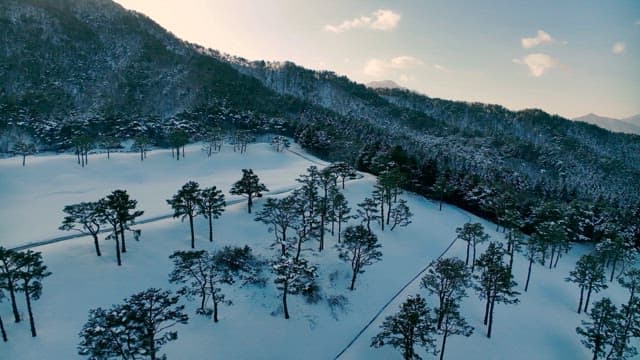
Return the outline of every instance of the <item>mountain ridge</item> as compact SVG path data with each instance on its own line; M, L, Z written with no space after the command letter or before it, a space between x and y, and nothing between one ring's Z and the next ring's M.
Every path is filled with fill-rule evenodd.
M576 121L580 121L592 124L607 129L611 131L618 132L640 135L640 114L633 117L625 118L630 120L612 118L596 115L598 114L591 113L572 119L572 120ZM637 121L639 125L634 124L633 121Z

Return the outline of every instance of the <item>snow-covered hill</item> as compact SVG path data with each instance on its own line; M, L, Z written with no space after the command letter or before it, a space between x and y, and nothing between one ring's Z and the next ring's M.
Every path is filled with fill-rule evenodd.
M603 128L616 132L628 133L635 134L640 134L640 122L636 123L632 121L638 121L639 116L632 117L625 119L617 119L606 117L601 116L594 114L588 114L574 119L572 120L576 121L580 121L596 125Z
M290 300L291 320L282 317L279 294L270 275L265 287L228 287L224 290L235 305L221 307L219 324L195 314L196 302L185 301L190 318L189 324L176 327L180 337L161 349L171 359L328 359L335 357L382 308L381 314L343 354L342 359L400 359L400 354L391 348L373 349L368 345L384 317L394 312L407 295L422 292L414 281L383 310L384 305L410 280L445 250L455 237L455 228L468 221L481 222L494 240L501 240L503 235L494 231L495 225L446 204L441 212L435 203L413 194L404 194L414 215L410 227L381 232L376 229L382 243L383 260L366 269L360 276L354 291L348 291L350 267L338 259L332 236L324 252L306 251L305 256L319 267L323 299L314 305L292 296ZM116 188L127 189L148 218L171 213L165 202L186 180L196 180L203 186L215 185L226 191L240 176L241 168L253 168L272 192L285 191L295 186L295 178L309 166L324 163L302 151L278 153L265 144L253 144L243 156L227 147L210 159L195 146L188 147L185 160L175 161L167 150L153 150L142 164L135 153L115 153L109 161L104 154L89 155L89 166L82 170L69 155L39 156L27 159L27 167L21 168L18 158L0 159L0 232L0 244L6 246L19 245L60 235L57 227L62 218L61 206L81 201L94 201ZM122 268L115 265L113 242L103 241L103 257L96 258L91 240L85 237L37 247L53 275L45 280L43 296L34 306L39 336L31 339L27 322L12 324L8 303L0 304L0 311L9 332L9 342L0 346L0 359L77 359L78 333L86 321L89 308L109 306L138 291L151 287L177 289L166 281L172 266L168 257L174 250L189 249L188 225L172 218L136 226L142 230L141 242L129 241ZM586 316L575 314L578 289L563 280L579 256L590 249L582 245L561 259L558 269L550 270L535 266L529 292L521 296L521 305L497 307L493 338L487 340L482 324L483 306L471 289L463 304L463 314L477 330L470 338L450 337L446 359L584 359L590 354L581 344L574 330ZM198 249L218 249L224 245L250 245L259 256L272 257L275 251L269 248L273 234L246 212L246 204L241 202L229 206L221 218L215 221L215 241L209 244L206 222L201 217L196 220L196 245ZM348 182L345 194L352 208L371 193L375 178L364 173L362 178ZM339 295L347 296L348 303L344 308L331 310L325 299ZM516 258L515 279L522 284L526 269L524 258ZM613 286L604 293L619 302L625 297L619 286ZM462 256L465 248L463 243L455 243L445 256ZM429 298L429 307L435 307L436 299Z

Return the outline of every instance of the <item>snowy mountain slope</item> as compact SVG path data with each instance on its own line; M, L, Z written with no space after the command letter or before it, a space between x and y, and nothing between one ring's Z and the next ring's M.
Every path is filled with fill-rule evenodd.
M605 117L594 114L588 114L583 116L572 119L575 121L580 121L596 125L603 128L616 132L620 132L634 134L640 134L640 124L633 124L633 117L629 119L630 121Z
M264 287L224 288L235 305L222 307L218 324L194 314L196 303L187 301L190 323L178 327L179 339L163 348L170 359L328 359L334 357L390 298L401 287L448 246L455 236L455 228L470 220L481 222L494 239L501 239L493 224L450 206L438 211L437 204L412 194L405 194L414 215L410 227L378 233L382 241L383 261L368 268L358 279L355 292L347 290L350 268L339 260L331 245L320 255L307 251L307 259L319 265L323 297L345 295L349 302L344 311L337 310L333 315L325 300L309 305L301 298L291 296L291 320L284 320L280 308L280 298L271 280ZM166 213L169 209L163 201L188 179L199 180L203 186L215 185L224 189L239 177L240 169L252 166L271 189L292 186L295 177L318 160L303 152L308 161L287 153L276 153L262 144L250 145L247 155L234 154L229 148L209 160L194 147L189 148L185 161L178 163L165 151L153 151L142 165L135 154L118 154L111 160L99 160L104 155L91 155L88 167L64 176L73 160L66 156L43 156L31 159L26 169L8 165L9 161L18 163L15 158L2 160L3 202L17 208L30 206L13 203L19 199L35 202L30 208L37 212L24 215L43 235L56 233L56 225L60 220L58 202L94 200L113 185L128 189L148 214ZM168 257L175 249L188 250L188 225L172 218L138 226L143 231L140 242L130 241L122 268L116 267L112 242L102 241L104 256L95 257L92 242L87 237L39 247L53 275L45 280L43 297L34 304L39 335L35 340L28 335L28 323L7 323L10 341L0 347L0 359L33 359L81 359L76 353L77 334L85 322L89 308L106 307L135 292L152 286L176 289L166 281L171 268ZM590 354L580 344L574 330L582 317L574 313L578 290L562 281L575 259L587 249L579 248L562 258L558 269L550 270L535 266L530 291L518 306L496 307L495 337L487 341L481 328L482 305L470 290L462 311L477 332L469 339L452 337L446 358L451 359L550 359L585 358ZM232 204L215 224L215 241L208 243L205 219L197 218L197 249L218 249L224 245L250 245L257 254L270 258L274 253L269 247L273 234L246 213L246 203ZM368 345L382 317L344 354L343 359L393 359L401 356L390 348L372 349ZM352 207L370 194L375 179L367 174L361 179L349 182L345 193ZM13 226L2 216L3 240L25 230ZM396 312L398 304L408 294L420 291L414 283L382 315ZM522 283L524 261L516 259L516 280ZM29 169L52 181L31 180L23 171ZM51 194L52 199L38 202L39 197L18 194L25 191L35 194ZM625 297L615 286L605 293L617 300ZM456 243L448 255L463 255L464 244ZM5 302L0 308L3 319L10 319L10 310ZM56 197L61 182L64 178L66 197ZM335 238L329 237L329 245L335 244ZM429 298L430 307L436 300Z

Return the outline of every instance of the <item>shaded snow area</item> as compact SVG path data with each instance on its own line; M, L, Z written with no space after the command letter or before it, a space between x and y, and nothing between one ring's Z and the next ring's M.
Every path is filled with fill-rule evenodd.
M494 240L503 240L503 234L495 232L495 225L446 204L441 212L435 203L413 194L402 194L414 214L412 225L392 231L375 229L382 243L383 260L369 267L358 278L355 291L349 291L350 265L340 260L334 246L336 239L329 234L324 252L316 253L317 243L308 243L304 255L310 263L318 265L322 299L312 305L299 296L289 296L290 320L283 318L280 295L267 268L264 274L268 279L264 287L231 285L222 287L233 305L220 307L220 322L195 314L197 301L182 300L190 317L188 324L175 326L179 340L166 344L161 351L171 359L333 359L405 284L446 249L455 237L455 229L468 221L481 222ZM296 186L294 179L310 166L324 163L308 155L274 151L266 144L249 145L247 154L234 153L229 146L209 159L195 146L187 147L186 159L172 160L170 150L151 151L142 164L137 153L116 153L109 161L103 154L89 155L89 166L83 169L68 155L35 156L27 159L27 167L22 168L18 158L0 159L0 245L12 247L67 234L57 229L63 217L62 206L83 201L94 201L118 188L126 189L147 218L170 214L171 210L165 202L188 180L198 181L202 187L216 186L227 192L232 184L240 178L242 168L252 168L272 192L286 191ZM103 257L96 257L91 238L83 237L37 247L53 275L45 279L43 294L34 306L38 337L30 338L28 321L14 324L7 300L0 305L0 312L7 328L10 342L0 344L0 359L82 359L77 353L78 335L91 308L107 308L134 293L152 287L176 290L177 286L168 283L168 275L173 268L168 256L176 250L189 250L189 225L176 219L164 219L135 226L143 231L140 241L128 240L122 267L116 267L114 242L102 240ZM581 344L575 329L586 316L576 314L579 288L563 281L579 257L590 249L585 246L577 246L552 270L534 265L529 292L521 296L519 305L496 305L493 337L487 340L483 324L484 304L471 289L463 302L462 313L476 330L470 338L453 336L448 339L445 359L586 359L592 356ZM215 242L209 243L207 219L196 217L196 249L216 250L225 245L249 246L260 256L271 259L277 252L270 248L274 235L247 213L245 201L228 205L222 216L214 222ZM368 346L385 316L395 313L406 297L416 293L427 294L415 281L401 293L344 353L340 359L401 359L401 354L391 347L375 349ZM345 194L354 213L357 204L371 193L376 178L364 173L362 178L348 182ZM616 285L610 284L610 288L592 297L592 304L603 296L611 297L618 306L625 298L625 292ZM515 279L521 292L526 274L525 258L518 256L515 263ZM343 308L330 308L326 299L343 294L349 301ZM457 241L445 256L464 256L465 244ZM259 212L265 198L257 200L254 213ZM435 297L427 297L431 308L437 305ZM20 296L20 310L26 313L24 301ZM419 350L419 354L426 359L434 357Z

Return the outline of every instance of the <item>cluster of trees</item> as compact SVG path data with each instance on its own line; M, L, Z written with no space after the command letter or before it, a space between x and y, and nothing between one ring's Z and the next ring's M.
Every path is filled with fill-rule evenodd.
M292 194L279 199L269 197L255 219L265 224L274 235L273 247L277 249L277 254L272 263L272 268L276 276L275 280L282 292L283 305L285 318L289 318L287 295L312 292L315 286L316 267L309 264L302 252L309 249L303 245L313 240L318 242L317 252L322 252L325 247L325 239L328 233L335 237L337 231L336 246L340 259L351 264L352 275L349 289L354 290L358 274L364 273L365 267L381 259L380 244L377 237L372 231L371 224L377 221L382 230L386 224L391 224L391 230L398 226L407 226L410 222L411 214L404 200L397 198L400 192L398 184L386 179L378 182L372 196L359 205L358 215L351 215L351 210L345 197L340 190L340 183L343 189L345 180L354 176L356 171L345 163L336 163L321 169L311 165L297 180L300 185ZM251 174L246 170L243 179L234 185L235 193L243 194L251 200L251 194L260 192L258 177L249 182ZM351 220L360 218L360 224L342 228Z
M137 206L137 200L131 199L128 193L124 190L115 190L105 197L95 202L83 202L65 206L63 212L66 214L59 229L68 231L73 230L86 235L91 235L93 240L97 256L102 256L99 241L99 235L107 226L109 233L106 237L107 240L114 240L116 247L116 257L118 266L122 265L121 253L127 253L125 237L126 232L128 231L133 233L135 240L139 240L141 230L131 228L135 223L136 219L145 213L141 210L136 210Z
M602 359L631 359L638 355L638 351L635 345L640 337L640 269L629 269L618 278L620 285L628 290L629 298L619 309L607 296L596 302L588 314L589 320L582 320L582 326L576 328L576 332L582 337L582 343L593 352L593 360Z
M209 241L213 243L213 219L217 219L224 212L226 204L224 194L214 186L208 188L200 189L199 184L194 181L187 181L171 199L166 200L174 211L174 218L180 217L183 222L186 217L189 221L191 240L191 249L195 248L194 219L197 215L202 215L208 220L209 228Z
M507 252L501 243L490 242L485 252L478 257L473 268L466 262L457 258L440 258L433 263L421 280L421 287L427 290L429 294L436 297L438 305L433 311L427 306L426 300L419 295L411 296L402 304L399 312L386 318L381 327L381 332L372 339L371 347L379 347L389 345L400 349L405 359L419 359L414 347L418 345L433 354L440 354L440 359L444 358L448 337L456 335L469 337L475 329L467 323L460 311L461 302L467 295L467 289L473 288L481 299L485 301L484 323L487 327L487 337L491 338L496 303L513 304L518 302L518 292L513 289L518 285L513 279L509 264L506 258ZM442 335L442 340L438 350L436 346L436 335Z
M200 304L197 313L209 316L213 315L214 322L218 322L219 304L229 305L233 304L225 295L221 286L233 284L239 281L245 284L261 282L260 274L263 262L253 255L251 248L247 246L242 248L228 246L214 252L209 252L204 250L196 251L175 251L170 257L175 267L169 276L170 283L185 284L178 292L190 299L199 298ZM209 301L213 304L213 309L206 308Z
M41 253L30 250L20 252L0 247L0 303L5 297L4 291L8 293L15 322L17 323L22 320L18 306L17 299L17 295L20 291L24 294L29 318L31 334L34 338L37 336L34 316L32 306L32 302L39 299L42 293L43 288L42 283L43 279L51 275L43 261ZM8 336L2 320L0 317L0 331L3 341L8 341Z
M171 291L154 288L150 288L129 297L121 304L112 305L109 309L98 308L90 310L88 320L79 334L81 340L78 346L78 353L90 359L147 359L154 360L167 358L158 354L162 346L169 342L177 339L178 335L177 331L170 329L179 324L187 324L188 316L184 311L184 305L179 305L180 295L173 295Z

